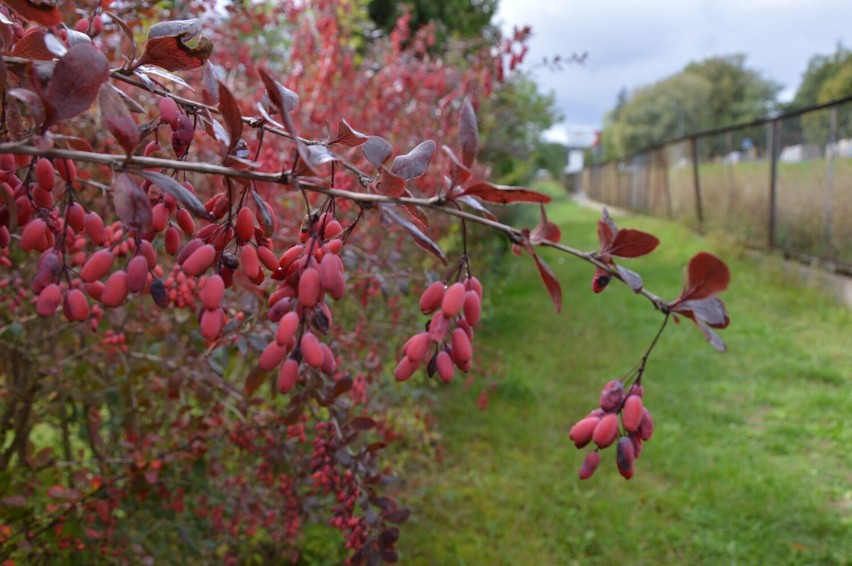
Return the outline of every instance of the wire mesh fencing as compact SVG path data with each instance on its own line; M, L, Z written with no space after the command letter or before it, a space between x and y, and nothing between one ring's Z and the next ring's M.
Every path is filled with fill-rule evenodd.
M700 231L722 232L750 244L782 251L789 256L808 261L818 261L836 271L852 274L852 96L841 100L753 122L695 134L642 151L626 158L588 167L582 173L580 187L590 198L618 207L678 221Z

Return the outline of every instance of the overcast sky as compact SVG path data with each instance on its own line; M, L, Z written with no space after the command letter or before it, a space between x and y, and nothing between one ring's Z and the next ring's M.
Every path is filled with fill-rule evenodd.
M534 30L527 65L540 62L543 56L589 52L585 65L571 66L560 72L537 69L533 76L543 89L555 93L558 106L566 118L548 137L561 141L579 131L599 128L605 113L613 107L620 88L635 89L676 73L690 62L713 56L741 52L747 54L746 65L784 86L781 99L790 100L812 55L833 53L839 40L848 48L852 43L852 0L501 0L497 20L506 30L515 25L530 24Z

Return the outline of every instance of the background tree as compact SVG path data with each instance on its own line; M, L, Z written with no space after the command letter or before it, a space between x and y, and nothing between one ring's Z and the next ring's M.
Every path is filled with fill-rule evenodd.
M491 22L498 5L498 0L440 0L436 1L426 0L368 0L367 5L369 16L378 28L388 33L393 30L399 18L406 14L410 17L410 26L414 32L427 24L435 24L437 28L438 45L443 45L450 38L470 39L483 37L488 38L496 37L497 33Z

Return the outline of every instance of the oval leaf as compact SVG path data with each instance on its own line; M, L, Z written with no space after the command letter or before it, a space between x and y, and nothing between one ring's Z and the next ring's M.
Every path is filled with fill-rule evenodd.
M333 144L338 143L350 148L359 146L367 141L369 137L355 130L344 119L339 122L336 137L328 144Z
M728 267L721 259L707 252L700 252L691 259L685 272L686 284L680 296L675 303L691 300L703 299L725 290L730 282L730 273Z
M519 187L509 187L494 185L484 181L480 181L466 188L461 194L463 196L470 196L478 198L485 201L500 204L508 204L520 202L547 203L552 199L547 195L530 189Z
M57 26L62 23L62 14L56 7L54 2L42 0L3 0L3 2L25 19L46 27L50 27Z
M65 56L57 63L44 95L45 114L44 131L60 120L71 118L87 110L98 96L100 86L109 79L109 63L101 51L91 44L79 44L69 49Z
M545 285L549 293L555 309L555 313L560 313L562 309L562 295L561 286L553 271L537 254L533 253L533 257L538 268L541 278Z
M389 158L393 151L391 144L383 138L376 136L370 136L362 146L362 150L365 156L377 169L381 168L382 164Z
M224 120L229 135L230 143L228 144L227 155L232 154L234 149L241 138L243 126L241 112L238 104L233 95L224 83L219 82L218 86L219 108Z
M430 139L421 143L407 154L398 156L395 158L391 167L391 172L400 177L407 180L420 176L426 171L436 149L436 143Z
M381 211L409 232L413 237L417 245L436 256L445 266L447 263L447 259L445 254L437 244L411 222L404 218L388 207L382 207Z
M112 188L113 203L117 214L122 222L138 234L145 234L150 230L152 218L151 206L147 194L137 182L128 173L120 173L114 182Z
M127 155L131 155L133 151L140 142L140 133L138 128L121 96L110 83L106 83L101 87L98 97L98 101L102 120L106 128L116 139Z
M215 221L215 219L206 209L197 196L183 185L171 177L152 171L140 171L138 174L178 200L185 208L198 217L210 221Z
M648 233L642 231L631 229L622 229L617 231L616 236L611 247L608 251L612 255L624 258L634 258L649 254L659 245L659 240L654 236Z
M479 138L477 122L474 110L469 100L465 98L461 113L460 121L459 136L462 152L462 158L463 164L469 169L475 160L479 142Z
M245 381L244 388L247 396L251 396L260 388L267 379L268 373L262 369L259 365L255 365L250 372Z

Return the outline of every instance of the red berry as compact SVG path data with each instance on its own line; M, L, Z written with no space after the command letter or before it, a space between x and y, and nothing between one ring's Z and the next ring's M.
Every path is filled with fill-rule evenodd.
M172 255L176 253L180 247L181 237L178 229L173 226L171 226L166 229L164 243L164 248L167 253Z
M80 272L80 278L85 282L92 282L100 279L108 273L113 264L114 256L112 252L108 249L100 249L91 256L86 262Z
M439 376L445 383L451 381L454 374L454 366L450 355L446 350L442 349L438 353L436 357L436 369Z
M298 315L295 312L291 311L282 316L278 324L278 328L276 334L276 341L280 344L284 345L289 343L294 336L299 327L300 323Z
M57 158L55 161L55 167L60 176L68 183L71 184L76 180L76 165L71 159Z
M89 306L87 301L83 292L78 289L71 289L66 294L64 298L63 309L63 313L68 321L73 322L86 320L89 316Z
M174 99L167 97L162 97L158 103L161 120L171 125L174 129L179 116L181 115L177 104ZM191 141L191 139L187 141Z
M598 467L600 462L600 455L596 450L587 454L579 471L579 476L581 480L590 479Z
M631 395L625 401L622 412L622 424L627 431L633 432L637 431L642 420L644 406L641 398L635 395Z
M623 399L624 391L622 380L612 380L605 385L600 396L599 404L602 409L606 411L611 411L616 409L621 403Z
M300 303L307 307L312 307L317 304L322 291L319 272L313 268L306 268L299 279L298 294Z
M616 459L619 472L625 479L630 479L634 473L634 460L635 458L634 445L629 437L622 437L618 443L616 451Z
M457 328L452 331L451 336L452 357L455 363L460 369L470 361L472 357L472 347L467 334L462 328Z
M606 448L614 442L618 435L618 420L616 414L610 413L600 419L593 432L593 441L601 448Z
M430 342L429 333L423 332L412 337L405 349L405 354L411 362L416 363L422 362L426 354Z
M451 318L457 315L462 309L464 302L465 289L463 283L457 282L448 287L444 295L441 306L443 314L448 318Z
M241 263L243 270L247 277L252 278L256 277L261 271L261 270L257 254L255 248L250 244L246 244L241 247Z
M643 407L642 412L642 419L637 431L640 437L643 441L647 441L651 439L654 431L654 424L652 416L646 407Z
M55 185L55 170L53 165L49 159L43 157L38 159L35 169L35 178L40 188L45 191L52 191Z
M169 215L169 211L165 204L161 202L152 207L152 229L156 232L160 232L164 230L168 223Z
M224 312L221 308L209 309L205 308L201 315L200 326L200 330L203 337L211 341L218 337L224 326Z
M62 301L62 295L59 286L54 283L48 285L39 293L36 305L36 311L39 316L45 317L53 315Z
M282 365L280 369L277 383L279 391L283 394L288 393L293 390L298 379L299 369L299 363L292 359L287 359Z
M578 449L582 448L588 444L592 439L594 431L601 418L595 417L586 417L575 424L571 429L569 435L570 438Z
M399 381L405 381L409 379L416 370L419 364L412 362L404 355L396 367L394 374L395 378Z
M87 212L84 218L84 227L86 234L95 245L101 245L106 242L108 235L101 217L95 212Z
M126 272L122 270L117 270L110 275L105 284L100 300L105 306L113 308L117 307L123 303L128 294L128 277Z
M257 252L257 256L261 263L270 271L275 271L279 266L279 260L269 248L264 246L259 246L256 251Z
M77 232L82 232L85 227L85 212L82 206L79 203L75 202L68 207L66 215L69 226Z
M300 341L300 350L304 360L307 363L312 367L319 368L323 365L323 353L318 339L312 332L304 332Z
M214 262L216 254L215 248L210 244L204 244L189 255L182 264L183 270L187 275L196 276L200 275L206 271Z
M248 207L243 206L237 214L236 227L237 234L243 242L247 242L251 240L254 234L254 226L255 220L254 215Z
M476 326L480 320L481 310L481 300L479 295L473 290L465 291L464 304L463 308L464 312L464 317L471 326Z
M284 358L288 351L286 346L279 345L276 341L269 343L262 353L258 363L263 370L268 371L272 369L280 363Z
M419 302L420 309L425 314L430 314L440 307L444 297L445 289L444 282L436 281L426 288L421 295Z
M218 274L214 274L207 279L205 284L201 291L200 295L203 306L207 309L218 309L222 302L225 290L224 279Z
M194 234L195 230L195 223L190 213L185 208L181 208L177 210L175 215L178 225L185 234L190 235Z
M129 263L127 269L128 281L128 289L132 292L138 293L144 289L147 283L148 273L148 260L142 255L136 255Z
M36 218L28 223L23 229L21 235L21 241L20 245L22 250L27 251L35 250L38 251L44 251L49 247L48 230L46 222L40 218Z

